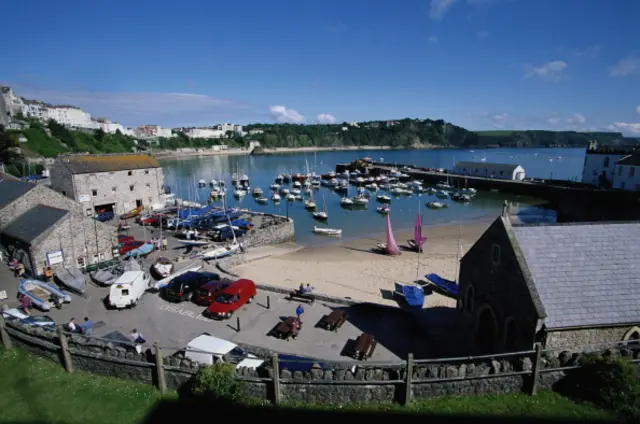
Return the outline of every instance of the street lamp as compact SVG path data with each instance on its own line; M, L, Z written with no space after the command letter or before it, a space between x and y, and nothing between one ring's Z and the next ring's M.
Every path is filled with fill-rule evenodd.
M287 199L285 199L286 205L286 217L288 220L289 216L289 210L288 212L289 206L289 200Z

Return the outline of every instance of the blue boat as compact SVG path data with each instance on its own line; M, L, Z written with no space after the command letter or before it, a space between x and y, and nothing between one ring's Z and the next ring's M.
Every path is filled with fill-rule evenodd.
M434 273L430 273L425 275L428 281L434 285L437 288L446 294L453 297L458 297L459 293L459 287L457 283L453 281L445 279Z
M406 285L398 283L395 283L395 290L396 294L404 299L408 306L413 309L422 309L424 302L424 293L423 289L419 286L408 284Z
M17 288L19 293L29 298L33 306L43 311L48 311L58 303L68 303L72 300L69 294L46 282L34 279L21 279Z
M153 244L149 243L145 243L139 247L126 252L125 257L129 258L130 257L141 257L145 256L149 254L153 251L155 247Z

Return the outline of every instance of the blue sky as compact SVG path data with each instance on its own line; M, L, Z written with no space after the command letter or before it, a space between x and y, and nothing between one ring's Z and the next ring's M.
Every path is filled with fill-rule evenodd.
M470 129L542 129L613 130L640 136L640 0L325 0L321 2L282 0L209 1L115 0L100 3L77 0L5 0L2 7L4 39L0 83L12 86L19 95L51 102L78 105L96 116L104 116L129 126L156 124L168 126L194 126L220 123L354 121L411 117L443 119Z

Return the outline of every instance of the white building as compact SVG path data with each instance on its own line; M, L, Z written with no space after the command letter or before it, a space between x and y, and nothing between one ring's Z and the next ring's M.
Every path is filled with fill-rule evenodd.
M261 129L253 129L248 131L248 134L251 135L263 134L265 132Z
M100 129L106 133L115 134L118 130L124 135L135 137L136 136L135 131L131 129L124 126L116 122L113 122L107 119L100 118L94 121L96 126L96 129Z
M491 163L485 162L457 162L452 172L459 175L464 175L489 178L523 181L525 177L525 170L520 165L514 164Z
M232 132L242 136L246 135L247 133L243 131L243 126L230 123L226 123L218 125L217 125L216 129L222 131L223 136L226 136L227 132Z
M136 135L141 138L154 138L158 137L163 138L171 138L173 135L171 129L162 127L157 125L143 125L138 127L135 131Z
M613 173L613 188L622 189L632 191L640 191L640 153L634 153L636 154L629 155L616 162Z
M95 128L95 125L91 118L90 114L77 107L64 105L66 106L46 106L45 119L52 119L62 125L74 128Z
M583 183L591 184L597 187L607 188L613 186L613 178L615 165L617 162L633 153L637 148L637 146L629 145L625 146L621 145L615 146L599 146L597 142L590 142L587 148L585 158L583 169L582 178Z
M41 120L47 119L47 106L43 103L38 101L26 100L22 109L22 112L25 117L34 118Z
M194 128L186 131L185 135L190 138L205 138L209 139L220 138L224 138L225 132L220 129L200 128Z

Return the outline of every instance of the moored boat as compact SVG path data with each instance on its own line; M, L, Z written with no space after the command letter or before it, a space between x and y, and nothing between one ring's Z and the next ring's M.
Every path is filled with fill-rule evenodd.
M377 212L381 214L389 214L390 212L390 208L387 206L380 206L376 208Z
M341 235L342 231L341 229L327 228L320 227L314 226L313 231L316 234L324 235L339 236Z
M341 206L351 206L355 203L354 202L352 199L345 197L341 199Z
M143 207L141 206L140 206L120 216L120 219L127 220L125 219L130 219L134 218L138 215L143 211Z
M384 195L378 195L377 197L376 195L376 200L381 203L390 203L391 201L391 197Z
M262 196L260 196L255 199L257 203L263 204L268 203L269 198Z
M428 202L427 201L426 206L432 209L441 209L449 206L445 203L439 202L435 201L437 202Z

